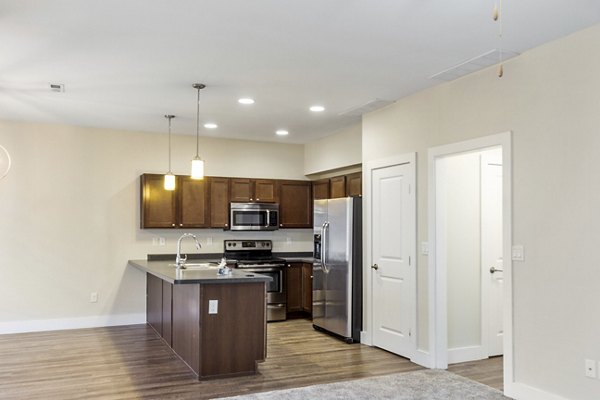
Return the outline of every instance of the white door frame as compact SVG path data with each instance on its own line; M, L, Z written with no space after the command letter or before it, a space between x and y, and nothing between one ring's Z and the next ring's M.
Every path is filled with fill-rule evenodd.
M451 144L429 148L428 153L428 207L429 275L429 345L435 368L446 369L448 365L447 330L447 278L445 264L437 261L436 256L436 159L449 155L481 150L486 148L498 146L502 147L503 181L502 205L503 209L503 224L504 296L503 324L504 328L504 383L505 393L510 392L514 383L513 364L513 336L512 265L511 257L512 237L512 176L511 131Z
M410 248L411 256L414 261L412 269L414 287L413 294L414 303L413 308L413 332L411 337L411 341L413 348L412 354L416 354L416 349L418 333L417 316L417 278L416 273L417 269L416 244L416 153L405 154L383 159L375 160L366 162L363 177L363 235L363 247L365 250L363 257L363 310L365 310L363 318L363 330L361 333L361 343L368 345L373 345L372 276L371 268L372 252L371 236L372 222L371 210L372 204L372 187L371 176L373 170L383 168L404 164L410 164L412 167L411 173L414 178L414 187L411 192L411 198L415 205L415 213L411 216L414 229L411 250Z

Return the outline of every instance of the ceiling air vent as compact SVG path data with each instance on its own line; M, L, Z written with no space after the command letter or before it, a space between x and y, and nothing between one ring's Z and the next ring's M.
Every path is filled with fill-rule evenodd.
M500 57L500 52L498 49L494 49L468 60L428 77L431 79L446 81L451 81L474 72L505 61L519 55L519 53L505 50L502 51L502 57Z
M65 92L65 85L63 84L50 83L50 90L56 92Z
M362 116L362 115L384 107L392 103L394 101L380 99L376 99L366 103L362 105L345 110L338 114L340 116Z

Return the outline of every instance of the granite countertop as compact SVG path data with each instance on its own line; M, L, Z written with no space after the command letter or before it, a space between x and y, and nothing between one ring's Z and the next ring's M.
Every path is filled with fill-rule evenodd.
M272 280L270 277L254 273L233 269L231 274L227 275L217 275L217 269L199 270L188 269L177 271L175 267L171 265L174 261L158 261L136 260L129 260L128 264L143 271L151 274L173 284L196 284L200 283L205 284L230 283L261 282L268 282Z

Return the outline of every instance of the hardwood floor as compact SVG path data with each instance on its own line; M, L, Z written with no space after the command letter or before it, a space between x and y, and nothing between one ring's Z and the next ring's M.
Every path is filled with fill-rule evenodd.
M448 369L451 372L492 387L501 391L503 391L503 357L501 356L482 360L450 365Z
M145 325L6 335L0 335L0 398L5 399L116 399L149 398L204 399L332 382L423 369L407 360L379 349L358 344L348 345L327 335L313 330L309 321L300 319L268 324L268 359L259 366L260 375L205 381L197 381L189 370L158 337L152 329ZM453 372L469 377L484 374L475 366L464 366Z

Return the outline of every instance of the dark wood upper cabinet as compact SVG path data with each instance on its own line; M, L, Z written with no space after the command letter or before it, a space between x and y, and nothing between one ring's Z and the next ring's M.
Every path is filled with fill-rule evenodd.
M346 196L351 197L358 197L362 196L362 172L356 172L358 173L349 174L345 176L346 180Z
M329 179L320 179L322 180L313 181L312 185L313 193L313 198L316 200L325 199L329 199L329 195L330 185Z
M258 179L253 181L254 185L254 198L250 201L265 202L278 202L277 180L270 180Z
M176 189L179 197L178 202L178 219L177 223L179 228L204 228L210 226L209 215L209 195L207 179L199 180L195 180L187 176L179 176Z
M311 228L313 224L313 217L312 213L313 205L311 191L311 181L279 181L280 215L280 228Z
M141 228L172 228L176 226L177 212L177 197L175 191L168 191L164 189L164 175L160 174L143 174L141 177Z
M176 176L176 188L173 192L165 190L163 184L165 175L159 174L142 174L141 179L141 228L202 228L209 227L209 219L208 188L205 180L193 180L186 176Z
M330 179L330 198L340 198L346 196L346 176L338 176Z
M229 193L230 187L230 178L214 177L209 177L210 193L210 227L228 229L229 227L229 207L230 197Z
M277 180L259 179L235 178L231 178L230 182L230 200L233 202L277 202Z

